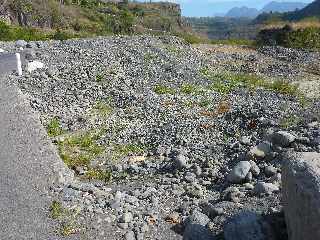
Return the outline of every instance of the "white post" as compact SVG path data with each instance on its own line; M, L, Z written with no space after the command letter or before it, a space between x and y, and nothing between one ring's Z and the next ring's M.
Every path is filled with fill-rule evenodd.
M19 53L16 53L16 57L17 65L18 75L21 76L22 75L22 71L21 58Z

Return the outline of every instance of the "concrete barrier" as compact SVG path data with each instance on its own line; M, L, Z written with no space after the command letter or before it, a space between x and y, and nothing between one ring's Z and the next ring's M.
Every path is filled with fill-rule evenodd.
M283 203L287 226L289 236L289 240L320 240L320 153L309 152L311 153L289 153L284 157L284 161L282 175L282 183Z
M0 55L0 75L2 75L15 71L20 75L22 75L22 69L21 62L21 58L19 53L3 53L1 54Z

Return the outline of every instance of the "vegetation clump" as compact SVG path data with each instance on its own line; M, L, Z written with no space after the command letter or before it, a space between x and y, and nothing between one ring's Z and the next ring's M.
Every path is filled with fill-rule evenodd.
M63 140L58 142L58 146L60 155L62 159L69 168L75 168L79 166L89 166L91 160L104 152L104 147L97 144L96 142L100 137L103 131L102 130L97 132L87 132L82 134L78 134L72 135Z
M155 93L160 95L165 94L175 94L176 92L175 90L167 86L161 85L156 85L154 89L154 91Z
M49 137L55 137L61 135L63 132L63 130L60 123L59 119L56 117L52 119L51 120L48 124L47 127L47 132Z
M228 94L240 87L244 87L249 89L254 90L258 88L263 88L268 90L272 90L280 93L289 95L298 96L299 94L298 87L285 81L281 80L277 80L269 81L262 78L256 75L239 73L238 74L229 72L221 73L211 72L209 69L205 68L201 70L202 75L206 77L212 81L211 85L209 87L210 89L218 92L222 94Z

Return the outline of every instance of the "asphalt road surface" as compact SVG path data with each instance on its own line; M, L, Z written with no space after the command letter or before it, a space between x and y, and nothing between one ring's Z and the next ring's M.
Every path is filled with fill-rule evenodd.
M48 210L52 201L45 192L56 177L55 168L62 163L51 144L47 139L45 131L42 127L38 118L32 112L30 107L20 91L15 87L8 83L6 79L0 76L0 240L18 240L22 239L35 240L46 240L61 239L55 235L56 224L50 219ZM0 65L0 73L10 67L11 61L5 67Z
M16 55L11 53L1 53L0 56L0 75L12 72L13 71L17 71L17 64Z

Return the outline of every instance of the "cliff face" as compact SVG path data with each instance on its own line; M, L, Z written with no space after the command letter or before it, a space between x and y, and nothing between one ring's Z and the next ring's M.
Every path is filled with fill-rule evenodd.
M109 1L91 0L87 1L71 0L5 0L0 7L0 20L4 21L9 24L17 25L27 27L34 27L54 29L68 29L75 31L94 32L98 34L102 32L106 32L125 33L135 31L143 32L147 30L172 32L170 31L181 31L185 26L181 17L181 9L179 4L162 2L158 3L129 3Z

